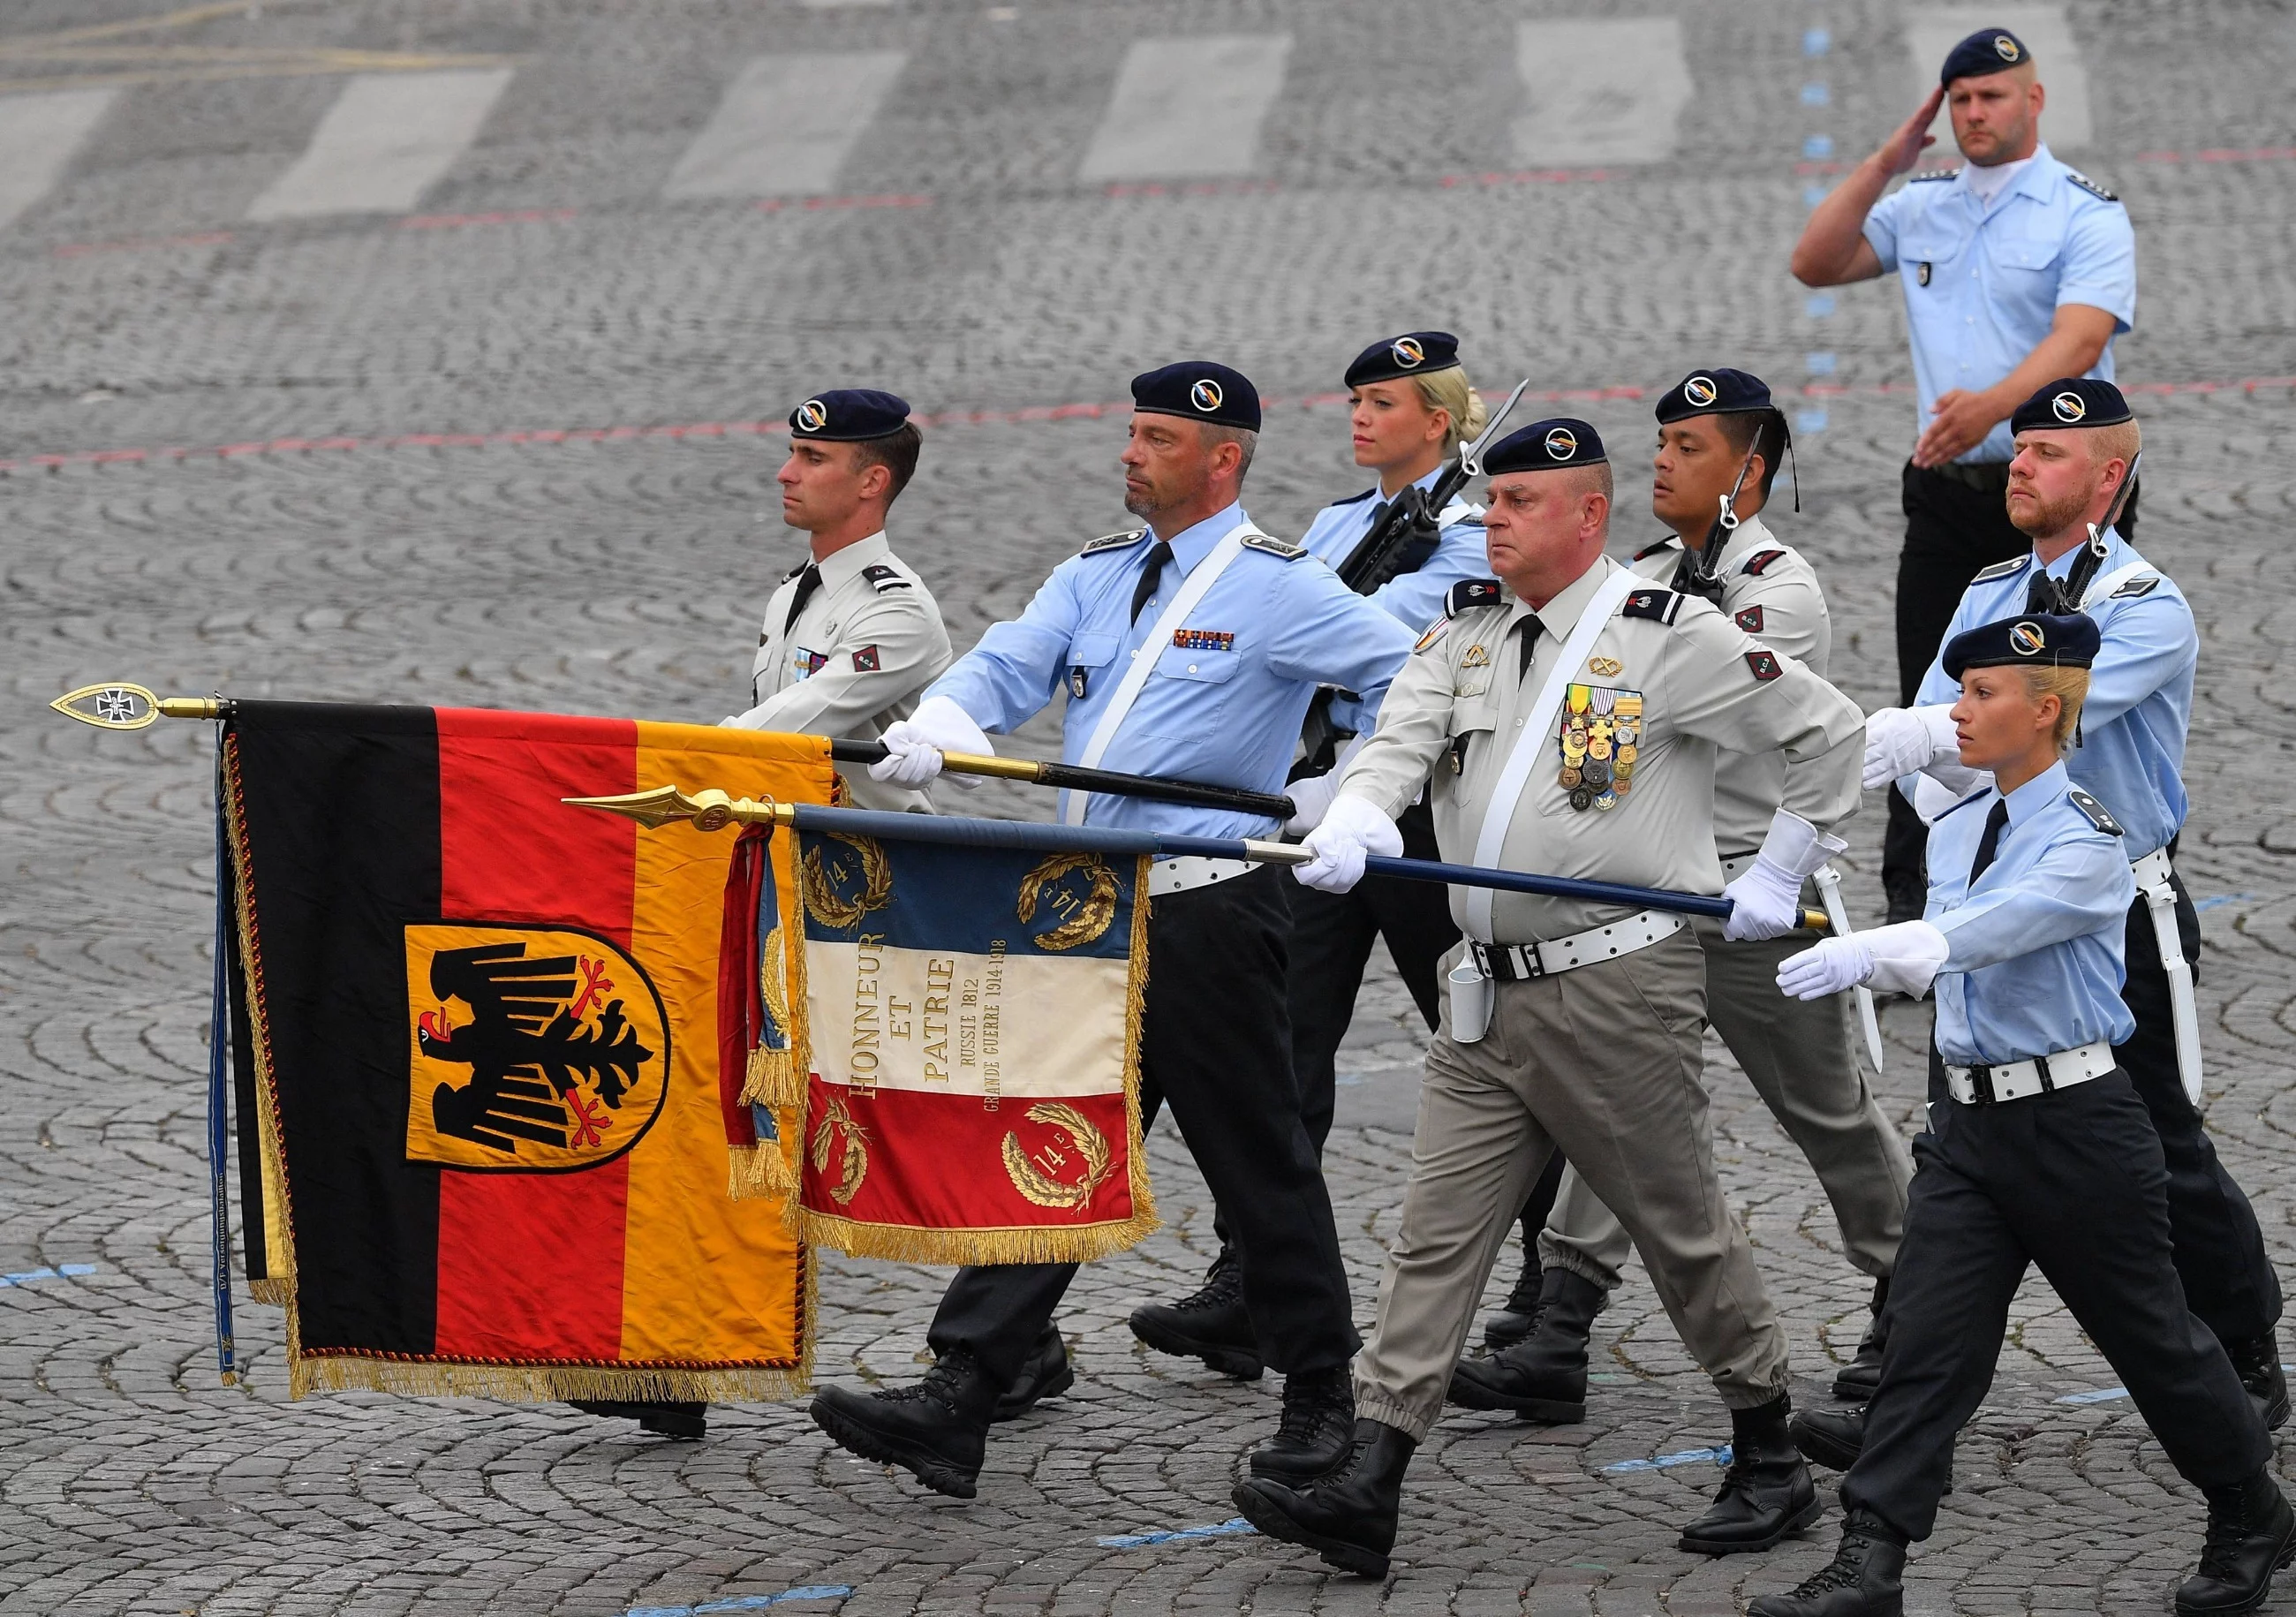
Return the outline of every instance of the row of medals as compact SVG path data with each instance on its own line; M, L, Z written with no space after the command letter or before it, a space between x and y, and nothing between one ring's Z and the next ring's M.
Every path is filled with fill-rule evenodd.
M1569 687L1565 717L1560 739L1562 764L1557 778L1575 811L1609 811L1628 792L1639 753L1643 699L1639 693L1575 685Z

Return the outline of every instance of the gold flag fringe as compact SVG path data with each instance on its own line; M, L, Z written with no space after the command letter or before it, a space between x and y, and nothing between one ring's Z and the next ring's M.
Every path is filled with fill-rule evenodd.
M810 1062L803 916L794 835L770 839L764 857L776 858L778 850L790 853L791 879L775 879L776 902L784 907L759 953L760 994L769 1014L784 1033L788 1048L778 1051L760 1047L750 1053L741 1100L747 1104L765 1104L778 1113L804 1109Z

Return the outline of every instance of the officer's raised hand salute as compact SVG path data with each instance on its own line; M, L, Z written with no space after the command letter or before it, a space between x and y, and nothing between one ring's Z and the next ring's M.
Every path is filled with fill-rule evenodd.
M1788 1433L1786 1344L1748 1246L1715 1178L1702 1071L1706 968L1679 915L1553 899L1455 888L1454 913L1469 939L1450 974L1454 992L1427 1063L1410 1180L1370 1342L1357 1361L1357 1426L1348 1459L1303 1487L1258 1477L1237 1487L1237 1508L1265 1533L1315 1548L1336 1566L1379 1576L1387 1570L1409 1458L1441 1410L1481 1287L1526 1191L1557 1147L1626 1225L1673 1322L1731 1408L1734 1458L1713 1506L1683 1533L1684 1548L1713 1555L1767 1548L1822 1508ZM1788 767L1763 850L1791 891L1838 842L1829 829L1854 809L1862 716L1854 704L1797 661L1747 636L1708 603L1651 583L1605 559L1611 478L1598 435L1586 422L1557 418L1510 435L1488 454L1488 550L1497 579L1463 584L1390 687L1374 734L1345 771L1298 877L1331 891L1359 878L1365 851L1393 851L1395 817L1431 778L1437 837L1447 859L1712 894L1723 888L1712 826L1716 751L1784 752ZM1491 1406L1562 1419L1541 1401L1500 1387ZM1741 897L1757 936L1783 926L1770 904Z
M1961 685L1950 712L1962 763L1993 777L1931 828L1926 917L1821 943L1784 963L1780 988L1808 997L1867 980L1937 992L1936 1042L1946 1092L1930 1104L1893 1290L1890 1340L1858 1456L1840 1486L1848 1517L1835 1561L1792 1593L1752 1601L1752 1617L1898 1617L1906 1545L1929 1536L1950 1470L1955 1437L1990 1387L2009 1309L2029 1265L2037 1265L2124 1383L2173 1465L2208 1498L2209 1535L2198 1571L2176 1593L2181 1617L2248 1612L2267 1597L2273 1572L2296 1548L2296 1517L2267 1470L2271 1448L2260 1415L2218 1340L2191 1309L2177 1274L2161 1139L2114 1050L2135 1024L2119 993L2125 918L2135 891L2115 817L2070 780L2061 757L2072 744L2100 636L2089 617L2033 612L1977 626L1948 643L1942 669Z

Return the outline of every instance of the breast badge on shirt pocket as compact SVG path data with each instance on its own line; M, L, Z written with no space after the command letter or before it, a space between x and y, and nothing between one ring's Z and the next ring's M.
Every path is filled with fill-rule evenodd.
M1072 700L1082 701L1087 697L1101 672L1114 656L1118 648L1119 636L1104 632L1078 633L1072 637L1068 654L1067 683Z
M1455 673L1454 695L1460 698L1480 697L1487 694L1490 685L1492 661L1485 645L1478 644L1467 647Z
M1574 811L1610 811L1630 792L1640 755L1644 697L1641 692L1616 687L1574 684L1569 686L1557 739L1562 761L1557 778Z

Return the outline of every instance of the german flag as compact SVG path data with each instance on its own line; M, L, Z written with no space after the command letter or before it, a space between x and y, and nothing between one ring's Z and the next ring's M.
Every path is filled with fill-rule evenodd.
M748 988L721 970L722 908L734 841L681 826L654 831L561 801L680 782L789 801L828 801L833 779L824 742L718 728L472 710L238 702L226 727L226 825L234 853L234 1033L242 1170L249 1266L258 1298L286 1303L292 1393L324 1387L529 1398L779 1398L804 1389L811 1358L811 1273L777 1201L728 1199L728 1144L754 1138L738 1071L725 1071L719 1014Z

